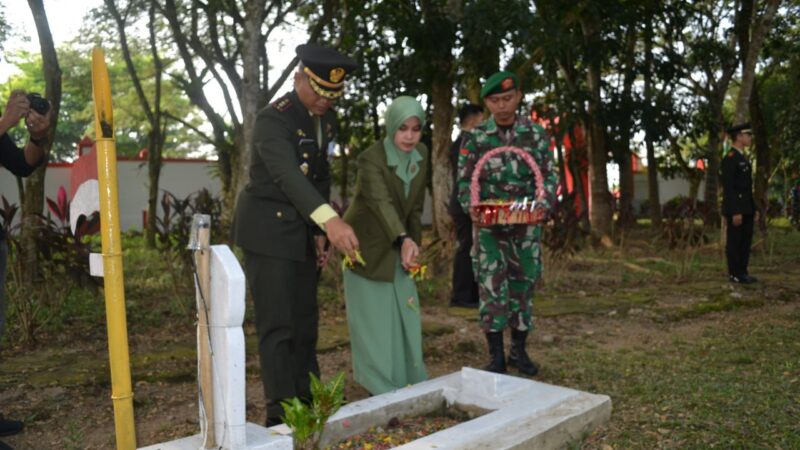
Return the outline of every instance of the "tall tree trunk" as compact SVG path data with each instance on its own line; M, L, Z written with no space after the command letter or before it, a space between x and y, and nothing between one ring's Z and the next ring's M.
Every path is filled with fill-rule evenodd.
M150 51L153 58L154 85L155 91L152 104L148 99L141 82L141 78L132 58L127 36L128 19L131 13L132 4L128 4L126 11L121 14L114 0L105 0L105 4L117 25L121 49L128 73L134 86L141 108L147 119L149 127L148 138L148 200L147 221L145 229L145 240L147 248L155 248L157 230L156 223L160 174L162 162L162 150L163 142L161 128L161 82L163 74L163 66L158 51L156 31L156 6L154 2L149 4L148 13L148 27Z
M423 21L418 32L423 33L426 39L415 39L416 50L431 62L429 69L432 81L430 95L433 109L432 120L433 130L431 155L432 169L432 203L434 232L438 238L447 239L452 228L452 220L447 210L448 201L452 186L452 174L449 161L449 152L451 144L451 135L454 112L453 102L453 90L455 83L455 71L452 54L457 28L452 13L461 6L457 3L449 4L445 1L423 0L420 4ZM444 266L435 268L436 272L444 270Z
M704 201L708 211L712 211L708 219L708 224L718 227L720 223L720 215L715 212L718 211L718 194L720 163L720 156L721 136L724 120L722 116L722 101L719 99L711 99L710 104L713 120L709 131L708 140L707 155L708 163L705 172L705 184Z
M146 234L146 243L149 248L155 248L157 206L162 160L164 137L161 127L162 116L161 103L163 64L158 52L156 30L155 1L150 6L148 11L149 21L148 25L150 48L154 66L155 90L153 104L153 110L150 124L151 128L149 135L148 176L149 181L148 204L148 220Z
M772 150L769 144L769 138L767 135L767 128L760 103L758 83L754 82L750 102L751 125L755 134L754 141L755 139L754 147L756 159L756 169L754 175L754 198L760 213L758 225L762 233L767 233L767 215L769 207L768 190L769 179L772 172Z
M781 0L767 0L764 12L760 18L751 26L755 1L747 0L742 3L741 19L739 24L740 42L744 41L748 45L739 45L743 52L742 59L742 79L736 105L736 123L741 123L746 121L749 114L748 110L751 104L750 97L753 89L755 77L755 69L762 46L778 8Z
M587 189L583 181L583 166L582 161L588 160L587 151L585 147L577 147L576 144L577 141L574 126L569 128L569 136L573 146L566 161L567 166L571 173L574 185L573 192L577 192L576 199L580 200L581 209L580 214L581 220L586 230L591 230L591 225L589 215L589 199L586 194ZM584 124L577 125L586 128Z
M766 10L757 21L753 21L756 8L754 0L743 0L737 25L742 67L742 80L736 104L736 123L743 123L750 116L755 136L754 149L756 157L756 170L754 174L754 198L760 214L758 226L762 233L767 233L766 218L766 213L769 206L768 197L768 181L771 170L769 141L758 94L758 85L755 75L755 67L765 38L771 26L771 22L777 10L780 0L766 0Z
M39 273L36 239L39 234L37 215L42 213L44 206L44 193L45 175L51 147L56 130L58 119L62 94L62 73L58 63L57 55L45 10L42 0L28 0L29 7L32 13L38 35L43 64L43 70L45 82L45 96L51 103L50 125L47 144L44 148L44 163L28 177L25 182L22 215L21 250L23 282L29 284L34 282Z
M709 215L708 220L710 225L718 226L720 222L719 214L719 203L718 198L720 160L719 156L721 143L720 138L720 129L710 130L708 136L708 164L706 168L705 180L706 184L703 199L708 209Z
M587 85L589 92L588 111L588 130L587 134L589 161L590 194L591 198L590 215L592 234L603 245L611 245L612 223L612 212L609 192L606 166L607 162L607 151L604 128L601 119L601 62L597 55L589 55L589 60L587 74ZM582 19L582 24L587 50L595 43L599 42L599 22L592 17Z
M612 224L611 197L608 188L608 182L606 166L607 158L604 133L597 114L590 105L589 110L589 131L587 135L589 159L590 205L590 221L592 229L592 235L603 245L611 244Z
M620 164L620 190L619 213L618 222L622 228L626 228L635 222L635 216L633 210L633 200L635 196L635 189L633 168L632 159L632 154L628 150Z
M251 144L256 115L258 111L261 88L261 72L260 53L262 49L261 30L266 3L264 0L248 1L245 6L244 31L242 38L242 60L243 66L242 91L239 95L240 106L242 111L242 126L241 147L235 167L236 175L234 183L234 188L231 192L233 197L230 204L235 205L239 194L249 181L249 171L251 156ZM233 208L224 208L230 214L222 221L229 224L232 219Z
M433 125L432 154L431 158L433 171L432 178L432 203L434 227L437 236L444 239L448 236L452 227L452 221L447 209L447 201L452 188L452 179L449 156L454 108L452 104L452 94L453 82L447 77L439 77L433 81L431 94L434 114L432 119Z
M619 146L616 150L620 174L620 187L618 224L622 228L626 228L635 222L633 211L633 202L635 195L635 190L632 159L633 155L630 144L634 126L633 119L629 113L633 110L632 88L637 72L635 57L635 51L638 40L638 35L635 24L630 24L626 34L625 47L624 85L621 100L624 114L623 124L620 128Z
M662 219L661 212L660 195L658 177L658 164L655 155L655 146L653 140L652 132L646 133L645 140L648 163L647 172L648 180L648 192L649 214L651 220L651 224L655 227L660 226Z
M648 192L649 214L652 226L657 227L661 225L661 214L660 197L658 179L658 165L655 156L655 144L654 146L655 132L653 122L653 113L654 109L652 95L653 97L652 80L652 59L653 31L652 20L648 17L646 20L644 32L645 56L644 85L644 102L645 106L644 116L645 138L648 166L647 177L648 175Z

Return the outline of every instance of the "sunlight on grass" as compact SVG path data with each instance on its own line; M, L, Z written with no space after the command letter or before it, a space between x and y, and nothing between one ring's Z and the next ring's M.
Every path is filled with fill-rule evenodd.
M558 349L559 364L553 377L567 385L579 389L606 393L612 397L614 408L611 424L588 439L584 448L601 448L601 442L616 448L796 448L800 447L800 337L800 316L795 315L775 319L753 327L750 321L719 324L696 340L655 348L615 351L582 344L568 350Z

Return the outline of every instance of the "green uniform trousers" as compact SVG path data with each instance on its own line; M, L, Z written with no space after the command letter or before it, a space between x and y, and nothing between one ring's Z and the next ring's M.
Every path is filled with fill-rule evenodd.
M245 263L248 282L253 296L262 381L267 401L267 417L276 418L285 414L279 402L295 397L311 400L309 372L319 376L319 369L316 352L319 316L316 296L317 290L318 274L315 260L312 256L301 262L266 256L245 251Z
M473 248L473 267L479 287L480 306L479 310L481 327L484 332L501 332L507 327L522 331L529 331L533 329L532 316L532 301L535 283L541 275L542 268L539 241L541 231L540 227L521 225L508 225L478 228L476 241Z

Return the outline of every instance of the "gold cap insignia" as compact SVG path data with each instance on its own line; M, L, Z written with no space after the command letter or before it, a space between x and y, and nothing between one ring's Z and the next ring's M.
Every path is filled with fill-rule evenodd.
M337 83L340 82L345 75L345 71L342 67L339 67L332 69L329 74L329 78L333 83Z

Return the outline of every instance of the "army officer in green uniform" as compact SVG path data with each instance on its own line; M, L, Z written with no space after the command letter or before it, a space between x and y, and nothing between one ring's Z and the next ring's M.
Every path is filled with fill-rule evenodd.
M316 350L318 327L317 289L318 269L327 261L329 244L346 254L354 256L359 243L351 227L342 220L328 203L330 190L330 172L327 150L334 137L338 124L331 108L343 91L346 76L356 67L355 61L332 49L315 44L304 44L295 49L301 63L294 77L294 90L261 110L256 118L250 168L250 181L239 196L233 228L233 239L244 251L246 274L254 301L262 379L267 403L267 426L280 423L283 412L280 402L295 397L311 399L309 373L319 374Z

